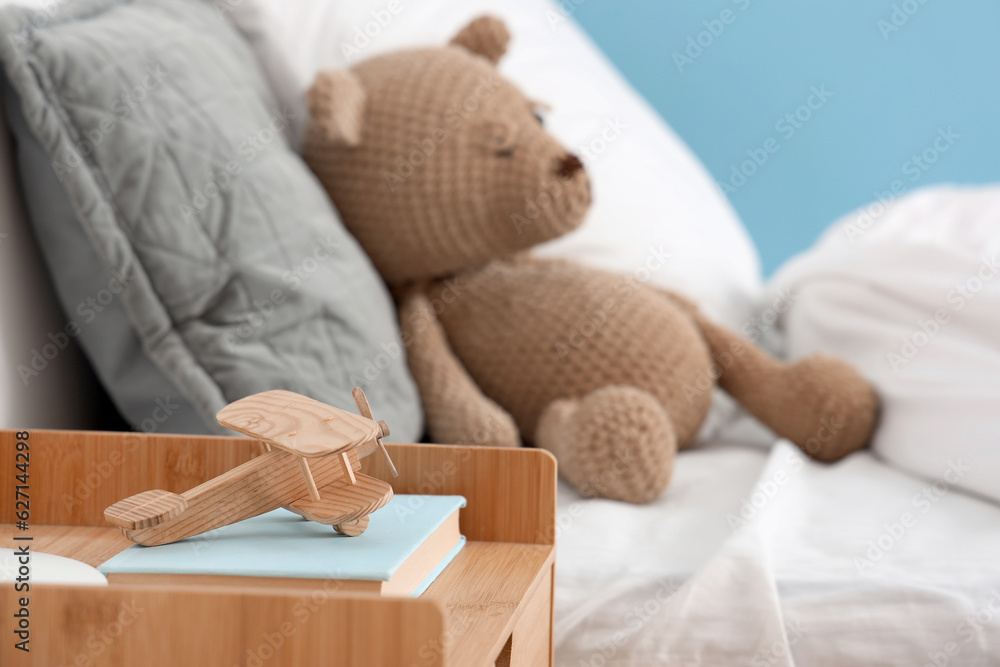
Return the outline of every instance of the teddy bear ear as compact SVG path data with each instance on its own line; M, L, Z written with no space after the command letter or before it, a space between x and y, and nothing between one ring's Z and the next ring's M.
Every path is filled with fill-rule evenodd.
M451 40L450 44L462 47L473 53L484 56L495 64L505 54L510 38L510 34L504 22L498 18L491 16L483 16L474 20L464 28Z
M320 72L307 94L307 101L310 113L309 133L314 133L327 142L349 146L356 146L360 143L366 97L365 91L361 82L355 74L348 70L326 70Z

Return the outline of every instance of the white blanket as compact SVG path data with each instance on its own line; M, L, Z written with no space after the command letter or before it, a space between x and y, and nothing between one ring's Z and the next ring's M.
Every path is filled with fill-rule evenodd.
M812 249L787 263L769 285L772 294L792 294L794 305L782 322L790 358L796 358L822 350L848 360L868 376L881 396L884 409L872 446L876 454L890 463L928 478L940 477L950 469L949 461L960 459L971 465L956 481L962 487L1000 502L1000 211L1000 187L932 187L884 204L877 202L836 222Z

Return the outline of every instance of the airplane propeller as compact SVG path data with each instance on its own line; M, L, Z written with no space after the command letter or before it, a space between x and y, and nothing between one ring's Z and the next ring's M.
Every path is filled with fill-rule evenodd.
M398 477L397 471L382 440L386 436L390 433L387 423L383 420L378 420L377 423L380 428L381 435L376 438L377 445L384 457L387 463L393 477ZM369 419L375 421L368 401L363 391L360 387L355 387L352 393L355 403L360 414Z

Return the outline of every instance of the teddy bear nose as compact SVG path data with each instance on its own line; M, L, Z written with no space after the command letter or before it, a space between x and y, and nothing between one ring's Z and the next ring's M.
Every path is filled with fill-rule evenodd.
M560 178L567 179L572 177L577 172L582 170L584 166L581 160L575 154L568 154L559 160L557 173Z

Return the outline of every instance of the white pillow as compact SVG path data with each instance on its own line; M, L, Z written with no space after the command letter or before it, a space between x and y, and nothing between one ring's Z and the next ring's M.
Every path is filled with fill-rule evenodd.
M747 322L761 286L759 259L747 233L719 189L692 153L623 79L558 6L543 0L356 0L347 3L323 0L218 0L250 38L262 61L281 51L292 74L281 75L273 87L287 105L305 115L302 95L320 69L346 66L380 53L420 45L442 45L472 18L487 12L505 19L514 37L500 70L530 96L553 106L546 122L555 135L586 162L594 188L594 206L581 229L538 250L547 256L568 258L649 280L651 284L675 288L697 300L711 315L736 328Z
M1000 186L973 188L940 187L924 190L891 202L877 202L836 222L811 250L787 263L769 285L770 292L789 291L793 304L782 320L789 357L796 358L818 351L828 351L854 363L874 384L882 400L882 415L872 444L876 454L904 469L941 482L937 490L958 486L1000 501L1000 225Z

